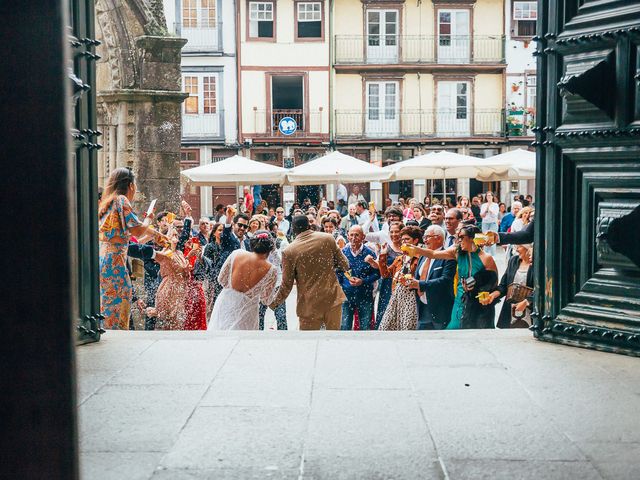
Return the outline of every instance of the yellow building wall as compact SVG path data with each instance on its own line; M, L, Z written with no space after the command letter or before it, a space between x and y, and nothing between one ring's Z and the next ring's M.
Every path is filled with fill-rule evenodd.
M404 4L402 19L402 35L434 36L434 21L435 11L434 4L430 1L424 1L419 5L415 2L408 2Z
M474 133L477 135L492 135L500 131L504 128L504 119L502 111L503 107L503 95L504 85L503 76L498 74L483 74L476 76L474 87L475 87L474 96L475 102L473 106L474 110Z
M357 74L339 74L335 76L335 81L333 93L334 97L334 108L339 111L362 111L362 93L363 85L361 76Z
M359 0L344 0L342 1L334 1L334 10L335 14L334 19L334 35L363 35L363 3Z
M475 109L503 109L503 94L504 86L502 74L482 74L475 77L475 90L474 94L475 100Z
M504 17L505 13L504 0L480 0L475 5L473 14L474 16L474 35L503 35L505 22Z
M423 73L419 74L412 73L404 75L403 88L403 97L402 105L404 111L410 111L432 109L433 107L434 83L432 75Z
M435 11L434 4L429 0L424 0L419 5L415 2L405 2L401 10L401 31L403 35L421 35L430 36L435 35ZM504 0L479 0L473 6L473 19L474 33L478 35L492 35L504 33ZM362 2L358 0L336 0L334 7L335 14L334 23L334 35L364 35L365 16ZM456 6L448 6L442 3L442 8L456 8Z

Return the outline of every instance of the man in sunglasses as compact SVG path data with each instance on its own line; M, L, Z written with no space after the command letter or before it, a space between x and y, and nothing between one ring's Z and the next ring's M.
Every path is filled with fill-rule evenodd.
M437 225L446 230L446 226L444 222L444 209L443 205L436 204L431 206L430 210L429 219L432 223L432 225Z
M276 212L275 210L276 215L275 222L278 226L278 230L286 235L288 235L290 228L290 223L285 217L285 211L283 207L277 207Z
M233 224L225 223L223 231L221 235L221 249L220 264L222 265L228 256L235 250L240 249L250 251L250 243L246 234L249 222L249 217L243 213L239 213L234 216L235 210L233 207L228 207L226 213L226 219L233 219Z

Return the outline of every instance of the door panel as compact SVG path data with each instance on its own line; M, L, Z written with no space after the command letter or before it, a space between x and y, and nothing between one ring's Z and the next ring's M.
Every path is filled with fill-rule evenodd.
M536 335L541 339L630 354L640 355L640 261L636 250L640 237L640 167L640 123L638 95L640 3L621 0L598 1L580 0L543 0L541 4L538 79L538 125L536 142L539 146L536 217L536 245L546 245L535 258L538 298L536 302Z
M442 81L438 83L438 94L436 124L437 132L438 136L446 137L451 136L470 136L469 91L469 82L462 82Z
M398 10L367 10L367 61L370 63L395 63L398 59L398 22L399 14Z
M438 63L445 63L460 64L469 63L470 59L470 43L471 45L469 14L469 10L438 10Z
M368 137L389 138L393 138L399 136L399 82L367 82L366 86L367 92L366 132Z

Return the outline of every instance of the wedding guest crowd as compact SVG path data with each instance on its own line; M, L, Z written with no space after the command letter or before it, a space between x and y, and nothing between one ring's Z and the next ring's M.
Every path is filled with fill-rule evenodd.
M358 188L339 190L338 204L324 200L314 206L307 197L287 210L281 205L269 205L259 189L245 187L237 205L216 205L214 217L201 217L195 226L190 205L183 201L178 212L148 212L141 221L130 205L136 193L135 177L130 169L120 168L109 176L99 207L101 305L105 328L127 329L131 327L133 292L131 260L140 259L144 265L144 280L135 304L144 318L144 329L199 330L218 328L265 329L265 312L274 309L277 330L287 330L286 298L296 284L300 329L423 330L481 328L524 328L530 326L533 288L533 199L517 195L509 210L490 191L473 197L459 196L456 205L442 204L439 198L384 200L385 210L379 213ZM495 259L497 245L507 246L507 269L499 282ZM496 304L505 299L496 325Z

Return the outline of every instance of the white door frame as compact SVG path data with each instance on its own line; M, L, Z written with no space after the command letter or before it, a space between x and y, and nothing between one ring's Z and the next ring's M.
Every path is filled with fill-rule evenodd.
M436 118L436 134L439 136L470 136L471 132L471 91L472 83L467 80L452 80L450 81L438 81L437 111Z
M397 9L368 9L366 12L366 36L365 40L366 52L366 58L369 63L394 63L398 61L399 55L399 45L400 41L399 30L399 25L400 11ZM370 22L370 18L372 14L377 14L378 18L378 33L374 34L370 33ZM392 33L387 32L387 25L396 25ZM375 39L376 36L378 45L370 45ZM391 23L390 18L395 15L395 21Z
M365 114L365 131L368 137L388 137L392 138L398 136L400 132L400 118L399 103L400 85L398 80L391 81L375 80L365 82L366 93L365 96L366 105ZM372 102L372 92L376 86L377 93L375 95L378 101Z
M471 37L470 10L466 9L454 9L445 8L437 10L437 36L436 40L437 44L438 63L465 64L470 62L471 42ZM450 33L441 34L442 23L440 20L442 14L449 14L450 24ZM449 36L448 45L442 45L446 39L440 37Z

